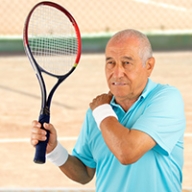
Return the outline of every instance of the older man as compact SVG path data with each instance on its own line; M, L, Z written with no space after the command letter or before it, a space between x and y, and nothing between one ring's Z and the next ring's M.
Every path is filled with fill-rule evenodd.
M50 130L50 137L47 149L47 158L60 168L63 173L73 180L83 184L87 183L93 178L96 172L96 192L180 192L182 183L183 149L183 138L185 126L184 104L180 92L172 86L159 84L154 82L149 78L154 67L155 62L150 43L146 36L135 30L128 29L117 33L108 42L105 53L106 57L105 69L106 77L109 89L108 93L99 95L90 103L90 107L87 111L81 131L71 156L66 149L59 144L54 126L50 124L44 124L45 129ZM33 121L31 136L31 143L35 146L39 140L46 140L46 132L40 128L40 122Z

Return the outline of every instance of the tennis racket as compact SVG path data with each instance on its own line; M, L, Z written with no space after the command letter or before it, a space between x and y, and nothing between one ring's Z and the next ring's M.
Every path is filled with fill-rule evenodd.
M81 53L81 37L78 25L73 17L66 9L55 3L44 1L46 2L41 2L35 5L29 13L26 19L24 27L23 38L23 42L25 51L36 74L41 90L41 108L39 117L39 121L41 124L43 130L43 122L49 123L50 117L50 108L51 102L53 95L60 84L74 71L78 64L80 59ZM34 159L34 163L45 163L46 161L45 155L46 151L47 144L49 139L49 133L47 130L47 141L41 141L36 145L36 149ZM56 79L56 83L52 87L47 95L47 90L44 76L43 73Z

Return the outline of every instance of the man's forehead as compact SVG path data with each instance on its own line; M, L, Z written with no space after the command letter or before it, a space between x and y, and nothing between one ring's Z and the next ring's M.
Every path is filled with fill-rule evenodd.
M139 47L133 44L129 44L123 43L125 44L110 44L106 47L105 54L108 55L113 55L113 54L117 55L121 55L128 56L138 52Z
M109 41L106 46L106 51L113 49L116 51L123 51L128 49L132 49L135 48L133 49L139 48L139 44L138 39L133 38L129 38L120 40L116 40L116 38L110 40Z

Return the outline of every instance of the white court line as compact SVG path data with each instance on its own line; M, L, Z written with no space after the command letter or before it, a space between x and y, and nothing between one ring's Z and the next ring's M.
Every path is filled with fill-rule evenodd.
M15 143L26 142L30 142L30 138L3 138L5 139L0 139L0 143ZM61 141L73 141L77 140L77 137L59 137L58 140Z
M184 137L192 137L192 133L186 133L185 132Z
M170 4L159 2L155 2L151 0L132 0L134 1L143 3L148 4L149 4L160 7L168 9L170 9L183 12L189 11L190 10L184 7L181 7Z
M0 139L0 143L21 143L25 142L29 143L30 142L30 138L3 138L5 139ZM58 140L61 141L76 141L78 137L76 136L72 136L74 137L59 137ZM185 133L184 137L192 137L192 133Z

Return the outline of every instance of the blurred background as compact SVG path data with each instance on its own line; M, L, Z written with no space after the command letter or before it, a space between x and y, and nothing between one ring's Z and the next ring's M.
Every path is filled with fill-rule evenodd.
M105 48L106 43L111 36L118 31L129 28L137 29L146 34L151 42L157 62L153 75L153 79L159 82L172 84L180 89L184 98L187 121L187 126L185 136L185 150L184 154L185 158L183 185L183 192L192 191L192 98L192 91L191 87L192 81L192 0L84 0L53 0L57 3L63 6L73 15L79 26L82 37L83 52L80 64L77 69L67 82L62 84L54 98L52 113L54 117L53 122L58 128L59 140L71 151L74 144L81 126L88 103L96 94L106 91L106 87L104 75L100 70L103 66L104 57L103 53ZM4 192L15 191L63 191L67 192L76 191L85 191L89 192L94 191L94 181L84 187L71 181L64 176L49 162L43 166L36 165L32 161L34 150L29 143L29 128L33 119L38 116L38 112L40 99L39 87L27 58L24 53L22 38L23 28L26 17L28 13L34 5L41 1L35 0L0 0L0 113L0 191ZM61 127L61 124L65 124L66 128Z
M102 52L106 42L112 34L120 30L128 28L132 28L140 30L148 35L152 43L154 50L176 50L180 49L184 50L192 48L192 0L123 0L119 1L111 0L90 0L57 0L56 2L65 7L74 17L79 25L83 39L83 51L90 51L88 52L98 51ZM18 52L23 50L21 41L23 26L27 15L29 11L34 5L41 1L35 0L0 0L0 37L1 41L0 48L0 52L11 51ZM14 46L11 45L13 41Z

